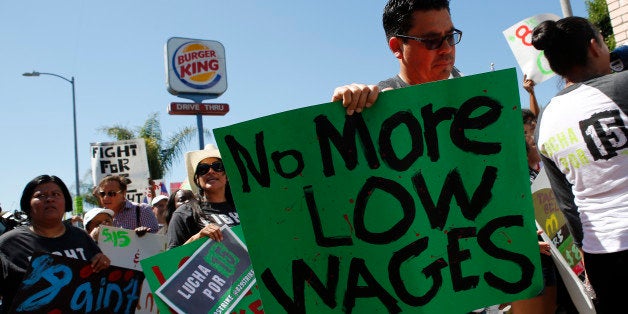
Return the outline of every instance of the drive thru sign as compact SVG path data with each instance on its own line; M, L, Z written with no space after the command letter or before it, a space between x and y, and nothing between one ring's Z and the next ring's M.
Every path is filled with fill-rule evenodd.
M225 115L229 110L229 104L220 104L198 103L186 103L172 102L168 108L168 113L171 115Z
M171 103L167 110L170 115L196 115L199 144L199 150L204 148L203 124L202 115L225 115L229 110L229 106L225 104L203 104L204 100L217 98L225 92L227 87L225 56L224 46L219 42L215 41L175 37L171 37L167 42L165 49L165 60L168 91L173 95L194 101L191 103Z

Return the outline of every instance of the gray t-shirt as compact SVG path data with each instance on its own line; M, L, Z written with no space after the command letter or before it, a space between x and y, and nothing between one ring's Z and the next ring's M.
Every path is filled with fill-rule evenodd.
M396 89L403 88L410 86L404 81L403 81L399 75L395 75L395 76L380 82L376 85L382 90L388 88ZM452 71L449 78L457 78L463 76L462 74L457 68L453 67Z

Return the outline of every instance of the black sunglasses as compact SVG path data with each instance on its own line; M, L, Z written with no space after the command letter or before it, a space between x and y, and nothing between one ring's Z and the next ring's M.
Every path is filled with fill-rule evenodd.
M442 43L446 40L449 46L453 46L460 42L462 35L462 31L453 28L453 32L444 36L435 38L422 38L404 35L395 35L395 37L406 39L414 40L422 43L428 50L432 50L439 49L442 45Z
M219 161L210 164L204 163L199 163L196 169L195 174L200 176L204 175L209 172L210 168L216 172L223 172L225 171L223 163Z

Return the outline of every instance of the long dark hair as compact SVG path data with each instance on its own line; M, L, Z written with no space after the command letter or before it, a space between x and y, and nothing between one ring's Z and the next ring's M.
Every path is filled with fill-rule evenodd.
M167 228L172 218L173 214L176 210L178 208L176 205L176 196L179 191L187 192L189 193L191 197L188 201L187 203L196 201L196 196L193 191L184 189L174 189L176 190L172 191L168 199L166 207L165 219L166 223L164 226L165 229L164 232L167 232Z
M64 182L58 177L53 175L40 175L28 182L23 191L20 202L21 209L30 219L30 215L31 209L30 202L35 190L39 185L47 183L53 183L57 185L61 190L63 194L65 201L65 212L72 212L72 198L68 189Z
M534 28L532 35L532 44L538 50L542 50L549 63L551 69L558 74L564 77L570 77L574 68L578 66L586 66L588 61L588 49L591 38L599 42L598 36L599 32L595 26L586 19L581 17L567 17L556 21L549 20L541 23Z

